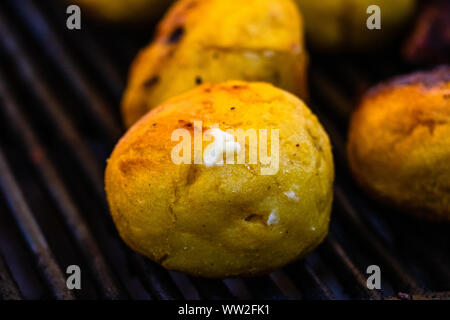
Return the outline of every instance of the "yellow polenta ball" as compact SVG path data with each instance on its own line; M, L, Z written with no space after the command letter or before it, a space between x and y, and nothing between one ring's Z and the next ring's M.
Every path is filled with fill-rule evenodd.
M271 83L304 98L306 97L306 73L307 57L304 47L302 23L298 10L292 0L253 0L241 1L219 0L179 0L170 10L159 25L155 39L150 45L141 51L132 66L126 90L122 102L122 111L124 122L128 127L150 110L169 98L182 93L202 83L216 83L229 80L262 81Z
M412 16L416 8L417 0L322 0L318 1L306 0L295 0L297 3L304 18L307 37L308 42L318 50L327 51L349 50L365 51L385 45L399 34ZM376 12L371 10L367 13L368 6L377 5L380 9L380 25L381 29L377 30L367 28L367 19Z
M113 23L137 25L145 23L151 23L160 17L173 1L174 0L65 0L69 4L74 4L80 6L82 13L86 10L86 13L95 18L98 18Z
M349 131L348 156L350 167L356 179L374 197L397 207L406 212L429 219L450 221L450 68L446 66L427 72L420 72L398 78L381 84L368 92L352 118Z
M168 268L203 277L223 277L266 273L304 256L321 243L328 231L332 203L334 171L331 149L328 137L317 119L302 101L289 93L266 83L233 81L219 84L205 84L167 101L148 113L133 125L117 145L108 161L105 175L106 191L112 217L122 238L131 248ZM227 142L225 155L219 152L222 162L217 157L211 162L210 146L221 141L221 137ZM195 149L195 132L203 131L203 138L209 131L217 133L208 143L204 138L201 148ZM180 163L174 156L174 149L186 141L186 150L179 154L191 156ZM250 156L254 139L250 138L252 131L257 138L258 161L251 163ZM230 143L234 151L233 155L234 163L228 161ZM262 161L261 150L265 150L271 161ZM196 150L203 154L201 163L195 161ZM238 160L243 151L247 156L242 163ZM177 139L179 132L184 132L183 139ZM238 136L238 132L245 132L247 136ZM237 136L233 135L228 130L234 130Z

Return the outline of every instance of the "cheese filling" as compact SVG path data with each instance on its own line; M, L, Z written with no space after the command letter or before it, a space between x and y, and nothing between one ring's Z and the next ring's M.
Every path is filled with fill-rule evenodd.
M206 167L211 167L217 165L224 165L223 157L224 152L227 157L234 157L234 153L238 154L240 152L241 148L239 143L235 141L234 136L218 128L212 128L206 133L214 138L214 141L207 146L204 150L203 155L203 162Z
M280 219L278 214L276 210L273 210L270 214L267 221L267 225L275 225L279 223Z

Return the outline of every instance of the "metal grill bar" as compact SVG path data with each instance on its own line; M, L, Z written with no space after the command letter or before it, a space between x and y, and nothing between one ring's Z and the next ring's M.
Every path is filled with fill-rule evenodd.
M29 0L21 0L19 1L9 1L10 5L22 16L22 21L26 23L27 28L50 58L54 60L66 79L77 92L84 100L87 111L95 116L99 124L106 132L111 140L115 141L120 137L122 130L117 122L112 116L111 109L91 85L70 57L70 55L60 42L33 2Z
M406 247L406 251L409 251L417 255L421 262L423 262L431 272L432 275L437 275L439 282L443 288L448 288L450 284L450 270L447 263L443 261L443 257L435 249L435 244L427 239L416 234L412 238L410 231L396 230L396 234L401 233L407 240L410 245ZM385 239L384 243L390 240L385 237L386 232L392 233L393 232L388 225L384 224L382 229L381 229L369 221L366 217L376 216L376 212L369 207L363 206L359 209L358 213L361 218L366 218L367 223L369 228L376 231L377 236L381 239ZM353 191L346 188L342 188L345 190L345 194L353 194L354 196L351 201L355 201L358 198ZM382 217L378 217L377 223L382 222Z
M299 300L303 298L303 296L296 287L295 285L286 274L283 270L278 270L269 275L271 276L270 277L275 284L276 284L283 294L284 296L288 298L288 299Z
M18 287L9 270L6 264L2 255L0 253L0 299L5 300L22 300L23 298Z
M334 294L332 293L330 289L320 278L312 268L309 264L309 263L305 262L303 267L306 272L316 287L320 289L320 291L324 298L331 300L336 298Z
M98 73L98 78L102 79L109 93L111 94L115 101L121 98L123 89L125 86L125 82L117 67L102 48L97 44L98 40L94 38L89 28L84 28L79 32L72 32L71 35L73 38L77 48L86 59L90 67L94 68L96 73ZM66 9L58 3L52 2L50 6L45 6L40 10L51 15L51 21L49 21L49 26L52 21L56 22L56 25L64 25L66 22L66 16L60 13Z
M0 95L3 100L2 106L11 123L13 128L17 131L17 135L21 137L28 153L29 157L38 170L51 195L59 207L65 222L70 232L75 239L80 250L83 254L90 267L91 272L97 281L97 285L102 289L102 293L104 297L114 299L122 297L119 288L112 276L112 273L88 228L84 220L81 216L70 198L69 194L54 168L40 143L39 143L32 130L20 113L18 105L14 101L8 90L1 84L7 83L1 75L0 78Z
M355 210L351 205L348 199L339 186L335 186L335 191L336 201L343 210L342 210L348 222L352 224L354 230L362 241L367 244L367 247L371 249L376 255L382 259L384 267L388 269L399 286L401 290L406 290L407 292L411 292L415 294L420 294L424 292L398 261L394 257L388 248L385 247L373 236L371 231L363 224Z
M44 82L41 81L42 78L32 63L30 58L17 42L17 34L8 26L4 23L4 17L0 17L0 33L2 40L10 39L7 43L2 43L15 62L22 77L33 89L42 102L41 106L47 114L51 116L53 122L59 133L63 136L66 143L81 165L85 172L85 176L89 179L97 192L99 197L104 200L103 180L101 171L95 159L73 126L70 119L62 112L62 107L57 103L56 99ZM148 288L151 283L143 270L140 276L147 278L143 281ZM165 299L170 299L170 295L158 293L155 295ZM145 262L137 260L141 258L137 258L134 263L141 264ZM165 287L155 284L157 279L153 278L153 283L158 287ZM152 288L151 292L156 293ZM142 267L137 269L142 271ZM167 292L172 291L167 289Z
M398 252L386 242L386 232L393 221L384 221L386 231L374 225L368 216L382 221L378 211L360 205L360 195L353 195L345 180L347 176L345 145L343 129L347 124L353 105L332 77L337 77L348 87L343 91L348 93L348 88L358 90L360 82L366 86L372 82L366 76L367 72L351 67L345 61L329 72L325 66L319 67L313 62L311 79L314 102L312 106L329 134L333 143L338 175L336 180L334 224L340 228L332 228L329 237L314 255L315 259L307 258L265 277L250 279L207 280L169 272L146 259L129 251L121 242L120 249L126 255L131 267L144 287L155 298L160 299L279 298L298 299L311 297L328 299L341 298L340 288L336 289L326 277L335 278L350 297L377 299L383 298L380 293L367 289L364 276L356 264L359 253L351 251L346 240L356 238L359 245L371 253L370 258L381 262L389 275L389 284L399 290L422 296L423 291L397 256ZM96 192L102 211L102 220L112 229L103 192L102 162L97 161L86 141L53 93L52 87L45 82L34 58L28 54L18 39L22 36L11 21L18 14L20 22L65 79L65 86L76 90L83 102L83 106L106 140L105 145L112 146L122 131L107 101L78 63L70 51L74 49L82 54L99 74L98 78L102 79L101 88L106 88L110 97L118 101L123 84L110 60L103 53L88 31L74 35L75 46L63 41L48 22L38 5L29 0L10 0L8 7L15 8L15 13L8 17L0 11L0 45L19 72L19 78L30 87L44 113L52 122L54 132L62 137L65 146L76 160L84 175ZM92 236L69 195L68 189L54 169L27 120L21 115L17 104L4 88L0 88L0 94L7 103L3 106L11 121L16 135L22 139L28 153L52 197L57 204L72 235L79 247L84 243L95 246L84 250L80 247L98 286L102 280L97 273L110 266L103 258L97 262L99 251L96 240ZM431 271L437 274L436 279L444 281L442 288L446 290L450 276L450 270L439 258L440 251L426 250L432 243L413 240L413 250ZM128 295L109 270L108 280L112 282L104 287L100 286L102 293L111 298ZM316 291L311 293L302 286L306 282ZM376 72L380 73L392 73L394 69L390 67ZM53 291L57 290L49 280L42 271ZM0 257L0 278L3 273L2 262ZM54 13L53 19L62 22ZM5 194L7 200L11 201L9 194ZM112 283L113 293L108 291ZM445 292L436 296L445 296Z
M266 299L287 299L283 294L281 289L274 283L270 277L264 276L254 277L246 278L242 281L248 286L249 290L254 297L259 300Z
M194 286L196 287L202 299L211 300L226 299L230 299L235 298L223 281L214 279L210 279L194 278L193 281Z
M45 103L46 108L49 114L53 116L54 122L63 134L72 138L69 142L70 148L78 150L77 145L82 150L86 150L79 137L77 137L73 129L70 125L70 121L59 111L60 107L55 104L55 99L48 91L44 85L41 85L36 88L37 93ZM19 47L16 42L12 44L9 47L11 53L15 53L19 57L18 64L21 69L25 79L27 79L32 85L37 79L36 72L29 61L31 60L26 54L24 50ZM83 164L83 168L87 168L87 177L94 178L93 184L99 192L100 190L103 195L103 184L102 179L98 178L98 171L89 153L85 152L86 157L80 159ZM4 32L13 37L11 38L18 38L9 30L12 28L5 28ZM156 296L168 298L165 294L157 293ZM75 145L71 145L70 141L75 141ZM93 56L98 59L100 55ZM151 291L155 294L155 290L151 290Z
M247 300L252 299L254 298L242 280L243 279L235 278L228 278L223 280L224 284L232 294L235 298L242 300Z
M18 42L19 37L16 31L9 25L0 11L0 42L2 47L14 63L24 83L32 89L40 101L39 107L43 108L43 112L51 117L54 126L61 137L63 137L66 143L71 146L72 154L75 156L85 172L88 179L92 180L92 184L99 195L104 196L102 171L95 158L85 144L73 125L71 120L63 111L63 109L50 89L42 80L43 78L35 67L30 57Z
M182 292L184 299L189 300L200 300L200 295L197 289L193 284L190 278L186 275L178 272L170 271L169 272L169 273L174 282L176 283L179 288L182 288Z
M418 294L422 293L423 291L408 273L393 256L389 249L382 245L380 241L373 235L372 230L368 229L364 223L360 220L359 215L346 194L342 190L338 179L335 185L335 202L340 210L335 213L342 215L358 236L362 243L366 244L368 248L380 258L396 280L401 290L409 290L413 293ZM341 134L322 112L317 109L315 111L319 116L327 131L334 146L335 159L342 165L346 165L345 144Z
M345 192L340 187L338 180L335 189L335 199L339 206L347 221L352 225L352 229L358 233L360 238L364 241L373 252L379 256L397 281L400 289L409 291L416 294L424 293L420 287L394 257L385 246L384 247L378 239L372 235L372 231L367 228L364 223L360 220L359 215ZM338 91L332 88L330 82L325 79L321 74L312 77L316 82L317 90L330 93L330 95L324 95L325 99L334 105L336 98L342 114L349 113L351 109L350 104ZM330 121L326 121L326 128L334 145L336 146L335 151L341 164L346 165L345 144L341 134L332 126ZM325 117L322 113L321 117L322 123ZM316 74L316 71L311 74Z
M427 264L430 270L435 270L431 273L439 275L439 282L443 283L443 287L448 287L450 278L450 269L445 265L437 252L431 253L434 249L434 244L427 239L414 237L409 237L409 241L416 251L420 252L420 257L423 262ZM320 71L314 70L311 77L315 85L317 91L325 92L324 97L328 105L332 105L335 113L335 106L338 110L338 113L344 118L348 118L352 110L352 103L337 90L331 81ZM344 77L341 80L354 89L361 91L361 85L365 90L369 85L370 81L365 73L356 70L354 66L347 62L343 62L337 66L339 75ZM383 78L388 77L393 74L393 69L392 64L387 72L385 67L380 68L376 66L376 70L380 73L384 73ZM365 215L375 216L378 214L368 206L364 207ZM346 161L343 153L339 151L340 161ZM352 191L346 190L345 194L354 194ZM341 137L340 147L345 148ZM377 230L378 236L382 237L377 228L373 228ZM354 202L355 196L348 199ZM360 209L359 215L364 214ZM379 65L379 61L375 60L376 64ZM382 217L377 218L382 220ZM408 237L406 233L404 236Z
M170 300L181 299L183 298L182 294L180 290L169 276L168 272L160 267L148 261L137 254L136 253L132 253L130 258L139 275L141 280L148 291L152 293L155 298L163 300Z
M67 288L65 279L37 223L31 212L19 187L12 174L2 150L0 148L0 186L5 197L8 201L8 205L13 213L22 233L30 248L35 258L39 270L52 290L56 298L61 299L70 300L74 299L72 292Z
M342 95L336 88L329 79L324 76L323 73L315 68L311 73L310 79L312 84L311 86L316 93L316 95L325 98L328 103L329 101L333 108L333 113L336 114L340 121L346 123L350 115L352 110L352 106Z
M356 267L350 259L344 250L336 240L332 234L329 234L324 244L325 249L329 256L333 257L333 259L339 263L340 270L342 270L344 274L348 275L348 278L354 281L356 285L356 290L360 293L373 299L378 300L382 298L378 291L368 289L367 286L365 277L362 274Z

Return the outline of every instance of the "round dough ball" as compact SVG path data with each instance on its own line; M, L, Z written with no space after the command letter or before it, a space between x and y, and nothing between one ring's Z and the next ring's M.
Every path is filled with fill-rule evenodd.
M149 46L141 51L132 66L128 84L122 102L122 112L125 125L128 127L151 109L168 99L189 90L202 83L217 83L230 80L263 81L271 83L304 98L306 97L306 70L307 58L304 47L302 23L298 10L292 0L249 0L237 3L229 0L180 0L171 9L159 25L155 39Z
M450 68L446 66L429 72L422 72L400 77L376 87L367 93L351 120L348 144L348 157L351 170L360 184L374 196L394 205L403 210L429 219L450 221Z
M330 50L334 51L345 50L367 51L381 46L386 44L398 35L415 11L417 0L322 0L318 1L310 0L296 0L302 14L305 20L305 26L308 43L311 43L316 49L327 52ZM381 14L381 30L369 30L366 25L366 21L372 15L367 13L367 8L371 5L379 5Z
M152 23L162 15L165 9L169 7L173 0L71 0L67 0L67 4L74 4L79 5L82 11L85 9L91 16L113 23L122 23L138 25L144 23Z
M203 277L221 277L264 274L305 255L316 247L327 235L333 194L332 189L334 174L332 155L328 136L316 118L301 100L290 94L269 84L233 81L220 84L206 84L173 98L151 111L135 124L118 143L108 161L105 178L107 196L112 216L122 238L131 248L168 268ZM171 141L171 135L175 129L185 129L193 137L193 131L202 129L203 133L217 124L222 131L229 129L255 130L268 129L270 150L275 140L271 140L272 130L279 129L279 170L264 175L261 170L269 165L260 163L228 164L208 166L204 164L173 164L171 154L174 146L181 142ZM241 146L241 152L250 150L248 138ZM203 142L204 152L211 142ZM259 133L259 141L264 140Z

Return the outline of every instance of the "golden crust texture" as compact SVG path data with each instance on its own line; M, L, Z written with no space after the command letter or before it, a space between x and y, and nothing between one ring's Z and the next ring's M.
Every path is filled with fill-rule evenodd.
M128 84L122 102L122 112L125 125L129 127L144 114L167 99L182 93L202 83L216 83L231 80L262 81L271 83L304 98L306 97L306 72L307 56L304 48L302 22L295 4L290 0L250 0L243 2L224 0L179 0L169 11L158 27L154 41L140 52L131 68Z
M450 67L444 66L429 72L422 72L400 77L372 89L363 99L361 104L352 117L349 132L348 157L351 170L358 181L370 194L403 210L433 220L450 220Z
M132 248L168 268L203 277L221 277L267 273L305 255L316 247L327 234L331 210L334 173L331 149L328 137L316 118L300 99L269 84L233 81L219 84L206 84L171 99L151 111L131 127L115 148L108 162L105 177L106 190L112 216L122 238ZM261 175L261 164L227 164L208 167L203 164L174 164L171 160L171 150L177 142L170 141L173 130L181 128L194 131L195 121L201 121L204 131L218 123L221 130L234 129L279 129L279 169L274 175ZM277 220L269 223L272 213L276 213Z

